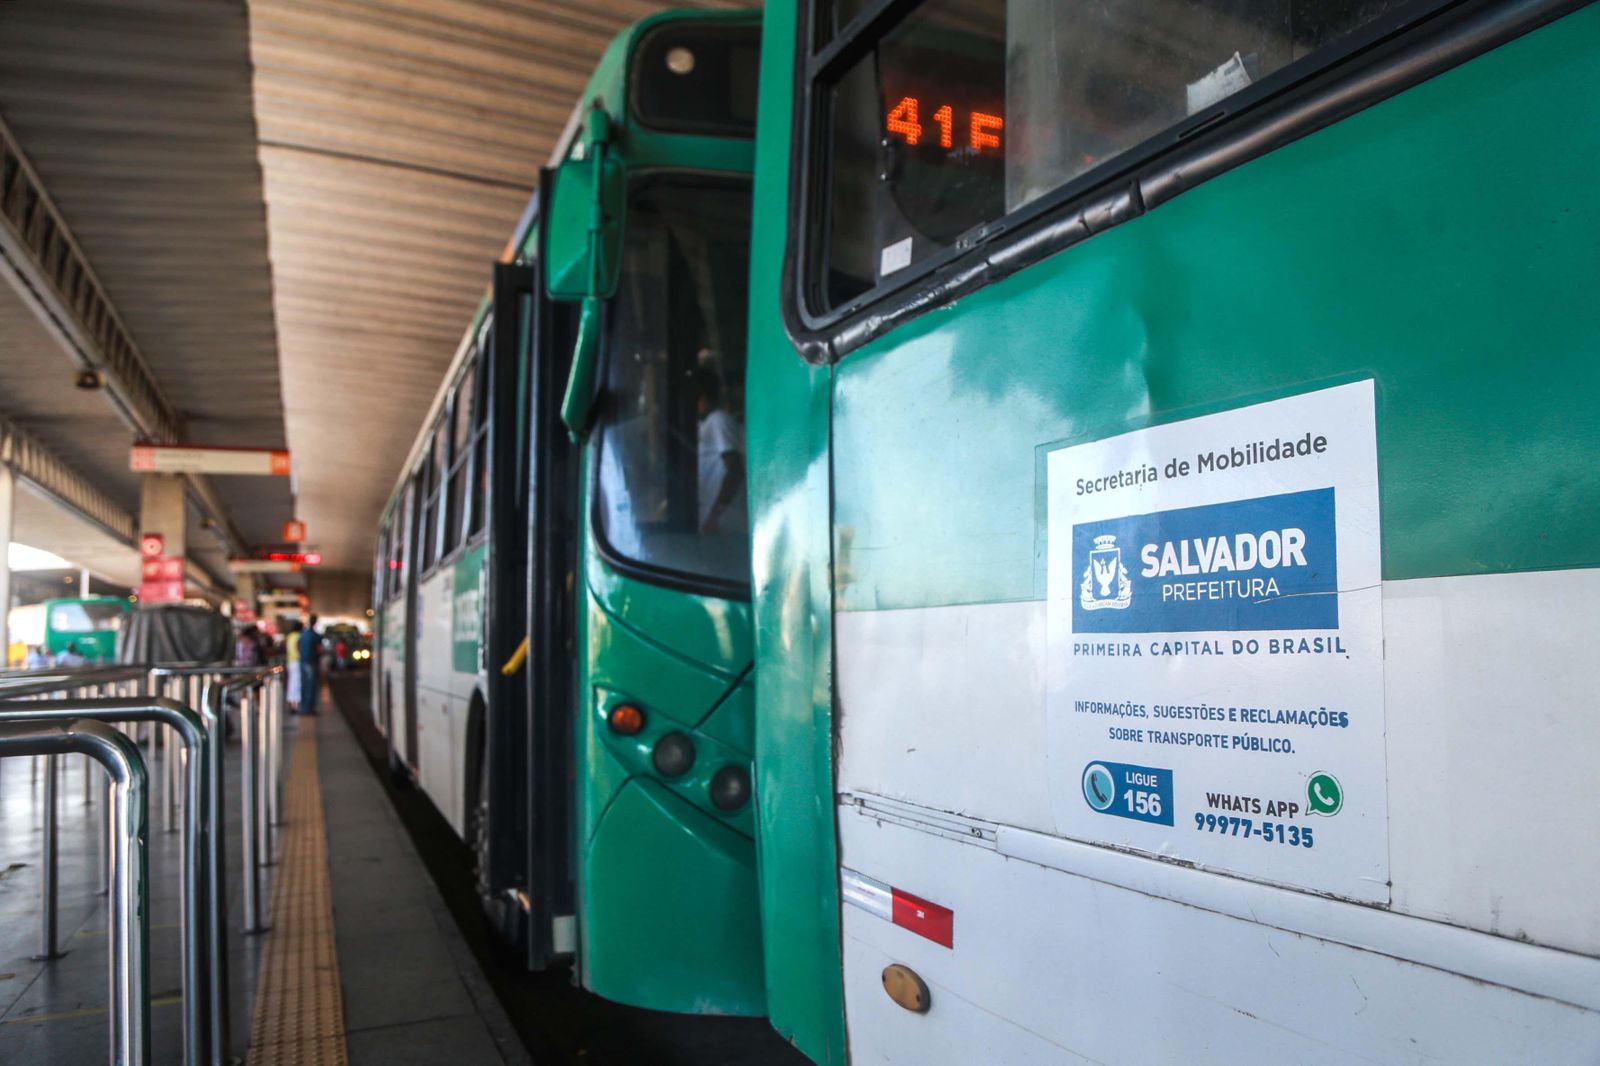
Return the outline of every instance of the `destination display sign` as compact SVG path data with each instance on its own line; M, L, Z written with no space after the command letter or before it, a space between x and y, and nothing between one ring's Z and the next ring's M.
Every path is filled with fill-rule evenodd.
M1057 449L1047 455L1048 703L1052 807L1061 835L1265 881L1370 902L1389 900L1379 502L1373 385L1363 381Z

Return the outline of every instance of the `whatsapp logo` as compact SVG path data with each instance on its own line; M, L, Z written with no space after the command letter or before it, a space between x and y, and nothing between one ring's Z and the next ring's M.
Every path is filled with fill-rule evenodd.
M1341 785L1331 773L1318 771L1309 778L1307 789L1307 809L1310 813L1327 816L1336 815L1342 808L1344 799Z

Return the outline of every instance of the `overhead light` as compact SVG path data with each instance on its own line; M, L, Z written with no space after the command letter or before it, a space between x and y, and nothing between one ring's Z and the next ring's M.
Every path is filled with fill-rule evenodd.
M100 390L104 385L104 378L100 371L91 368L80 370L75 377L75 384L78 389L88 391Z

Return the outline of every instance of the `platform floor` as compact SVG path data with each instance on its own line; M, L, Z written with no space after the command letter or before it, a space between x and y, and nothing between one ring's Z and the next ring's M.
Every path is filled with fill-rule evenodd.
M423 1064L521 1064L529 1059L343 719L325 698L321 716L289 719L285 821L278 840L278 861L263 886L279 923L263 935L242 936L237 747L231 744L227 802L232 1054L245 1056L253 1063L351 1063L360 1066ZM104 897L98 894L98 807L84 805L83 763L71 759L59 793L59 941L67 953L54 961L37 961L42 778L24 758L0 763L0 1063L19 1066L102 1063L106 1059L108 980ZM159 797L151 808L151 914L152 1062L181 1063L179 952L176 871L178 834L165 832ZM258 975L268 992L257 1002ZM327 921L313 920L319 905Z
M513 1066L530 1061L415 849L408 834L341 715L326 698L319 717L294 719L298 729L314 730L329 867L329 886L349 1061L356 1066L410 1066L414 1064Z

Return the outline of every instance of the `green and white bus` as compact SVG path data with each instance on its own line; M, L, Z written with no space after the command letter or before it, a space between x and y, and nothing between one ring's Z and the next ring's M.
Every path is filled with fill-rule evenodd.
M767 4L757 145L747 394L757 692L755 762L768 1006L773 1023L820 1063L1593 1063L1600 1060L1600 823L1583 793L1600 756L1600 690L1591 649L1600 625L1600 200L1600 10L1580 3L1202 0L1072 4L1035 0L772 0Z
M76 645L77 650L88 663L109 663L115 660L118 635L131 607L127 600L116 597L91 596L47 599L41 603L14 607L9 613L8 664L21 665L30 646L38 646L53 657L67 651L69 645Z
M1069 6L1037 0L773 0L765 6L758 93L744 85L754 22L660 18L625 34L597 74L383 520L378 704L398 760L478 847L484 895L537 965L570 951L587 986L626 1002L684 1010L759 1012L817 1063L1593 1063L1600 1055L1600 828L1582 794L1600 750L1595 671L1583 664L1600 622L1600 328L1587 310L1599 280L1599 11L1585 3L1200 0ZM744 40L721 61L703 31Z
M376 569L374 705L397 771L413 779L475 851L480 892L491 915L536 969L570 955L583 986L617 1001L661 1010L756 1015L764 1012L751 785L753 691L742 412L750 192L760 22L753 14L700 14L650 17L620 36L604 56L437 398L383 518Z

